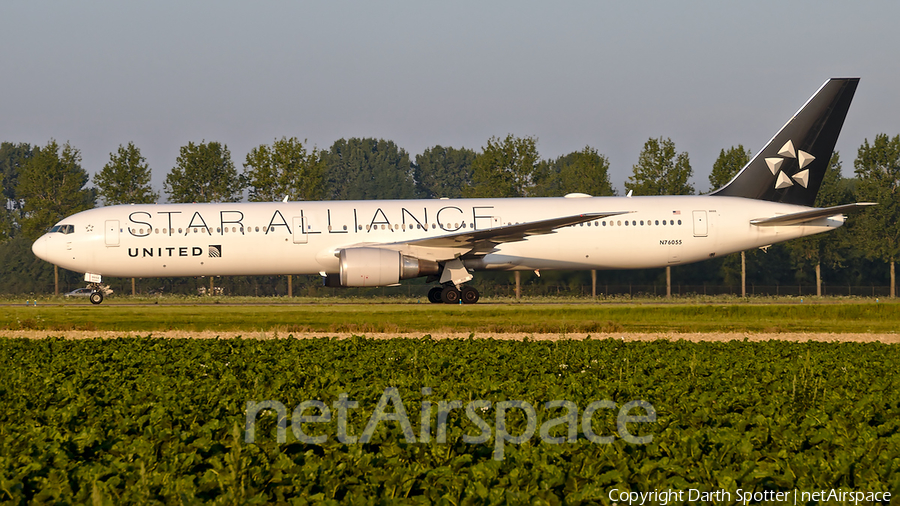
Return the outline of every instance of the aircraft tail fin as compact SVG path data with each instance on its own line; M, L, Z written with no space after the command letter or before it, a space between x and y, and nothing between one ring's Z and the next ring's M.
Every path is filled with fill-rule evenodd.
M813 206L845 118L860 78L832 78L825 83L728 184L710 194L721 196L734 196L809 206Z

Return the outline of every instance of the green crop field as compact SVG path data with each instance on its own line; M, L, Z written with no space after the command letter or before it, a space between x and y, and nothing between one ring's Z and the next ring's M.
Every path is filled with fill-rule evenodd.
M202 340L139 338L73 340L0 338L0 502L7 504L262 504L267 503L330 504L625 504L622 494L671 491L718 494L719 499L702 504L746 504L746 494L809 494L822 490L885 499L884 493L900 494L900 347L878 343L691 342L598 340L533 341L398 339L352 339ZM103 307L82 309L100 318L127 308ZM452 308L428 308L428 314L451 315ZM786 319L795 308L787 307L770 314ZM825 501L821 504L867 504L871 501ZM676 307L683 320L694 318L690 310ZM224 306L202 311L238 311ZM668 504L688 504L688 495ZM185 322L186 311L172 321Z
M511 332L564 334L574 332L780 332L893 333L900 330L900 304L874 301L804 302L789 299L780 302L751 304L706 302L688 303L594 303L488 304L454 306L408 303L359 303L227 304L169 303L92 305L88 304L40 304L34 307L16 303L0 307L0 330L104 330L130 332L147 332L167 330L210 331L356 332L401 332L426 333L438 331L489 333Z

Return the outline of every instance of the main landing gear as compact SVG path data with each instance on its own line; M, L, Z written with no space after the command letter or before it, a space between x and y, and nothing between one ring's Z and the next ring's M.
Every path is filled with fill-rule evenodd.
M445 286L437 286L430 289L428 293L428 300L432 303L459 304L460 302L464 304L474 304L479 300L480 296L479 292L474 287L468 286L463 286L460 290L452 284Z

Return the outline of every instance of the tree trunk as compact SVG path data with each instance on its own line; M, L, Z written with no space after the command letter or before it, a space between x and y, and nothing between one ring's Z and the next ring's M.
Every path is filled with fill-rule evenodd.
M597 271L595 270L591 270L592 286L592 298L596 298L597 293L596 289L597 283Z
M821 267L821 263L817 262L815 269L816 277L816 290L817 296L822 297L822 288Z
M746 252L741 250L741 297L746 299Z
M287 278L287 287L288 285L287 291L287 295L288 297L292 297L292 275L288 275Z
M210 283L208 295L209 296L213 296L214 288L214 279L211 275L209 279Z
M667 299L671 299L671 266L667 266L666 269L666 280L667 284L666 297Z
M521 271L515 271L515 292L516 300L519 300L521 296L520 281L521 283Z
M136 285L135 278L131 278L132 296L135 296L136 294Z
M58 266L54 265L54 269L55 289L54 293L57 297L59 294L59 279ZM892 280L893 278L893 265L892 267Z
M890 265L890 297L892 298L896 297L895 282L895 262L891 260Z

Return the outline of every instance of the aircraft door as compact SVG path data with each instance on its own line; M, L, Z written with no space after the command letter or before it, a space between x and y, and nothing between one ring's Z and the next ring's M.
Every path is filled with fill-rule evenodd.
M119 222L118 220L105 220L105 245L108 247L116 247L120 245L119 236L120 233Z
M708 231L707 212L703 210L694 210L693 213L693 233L694 237L707 237Z
M292 222L293 244L306 244L308 241L308 235L304 229L304 218L299 216L292 217Z

